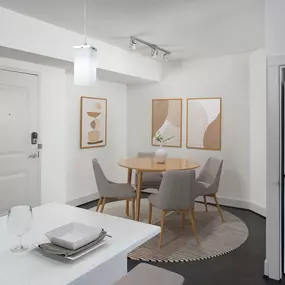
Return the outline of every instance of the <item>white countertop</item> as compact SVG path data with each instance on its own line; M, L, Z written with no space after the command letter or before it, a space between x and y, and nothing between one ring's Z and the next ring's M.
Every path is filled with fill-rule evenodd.
M128 253L140 245L160 232L160 227L99 213L56 203L51 203L33 209L34 218L33 227L29 233L25 235L23 240L24 244L36 244L48 241L44 235L45 232L70 222L79 222L92 226L104 228L113 238L107 244L76 261L66 261L62 259L56 260L43 255L40 250L33 246L27 251L23 253L12 253L9 249L17 244L17 238L9 233L6 227L6 217L0 218L0 284L11 285L37 285L41 284L54 285L62 285L67 284L73 281L97 267L116 255L124 253Z

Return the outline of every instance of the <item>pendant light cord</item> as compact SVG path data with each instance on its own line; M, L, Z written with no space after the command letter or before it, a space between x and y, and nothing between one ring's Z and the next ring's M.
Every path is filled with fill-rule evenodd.
M83 44L87 45L87 0L85 0L84 3L84 22L85 20L84 26L84 30L85 36L84 41L86 42Z

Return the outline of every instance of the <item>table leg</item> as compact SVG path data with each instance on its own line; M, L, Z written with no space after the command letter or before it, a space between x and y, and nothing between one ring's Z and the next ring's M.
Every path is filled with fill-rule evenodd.
M136 209L136 220L139 221L140 219L140 212L141 194L142 178L142 171L138 170L138 182L136 192L137 196Z
M132 174L132 169L128 169L128 183L131 184ZM129 212L129 200L126 200L126 215L129 216L130 215Z

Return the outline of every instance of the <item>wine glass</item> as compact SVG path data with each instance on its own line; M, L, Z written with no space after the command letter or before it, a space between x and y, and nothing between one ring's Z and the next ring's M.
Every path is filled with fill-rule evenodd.
M8 213L7 224L9 231L19 237L19 245L16 247L11 249L12 252L21 252L25 251L29 248L22 245L22 236L28 232L31 229L33 216L32 212L32 208L29 206L22 205L20 206L16 206L11 208Z

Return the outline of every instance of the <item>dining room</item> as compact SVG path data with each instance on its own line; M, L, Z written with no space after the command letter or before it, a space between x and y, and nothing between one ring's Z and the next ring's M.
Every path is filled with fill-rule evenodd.
M238 217L225 210L221 210L220 205L251 210L265 217L265 187L260 176L255 176L256 166L265 173L265 164L255 161L254 156L255 149L250 145L262 134L255 132L260 122L250 121L256 102L251 99L255 94L254 84L264 85L265 67L263 53L260 49L249 55L241 55L227 56L214 59L206 59L186 64L175 73L169 76L160 84L128 86L127 95L127 130L126 140L127 148L125 154L118 157L111 163L99 156L94 157L107 178L114 182L131 184L136 191L136 195L129 198L126 202L119 195L119 190L109 197L99 193L98 202L91 210L162 226L161 235L155 237L129 255L130 259L151 262L187 262L223 255L243 245L249 234L249 228ZM206 195L194 194L195 203L193 216L179 206L178 200L184 200L183 191L175 194L183 183L172 179L165 183L173 186L172 192L160 199L177 200L177 210L168 204L163 207L158 202L151 205L151 199L158 199L153 196L168 190L163 190L165 175L168 172L195 172L193 181L199 181L207 185L208 189L203 189L193 185L193 194L196 188ZM260 65L263 61L263 72L249 79L246 71ZM256 183L263 184L255 196ZM114 169L120 173L120 179L116 181ZM209 187L212 183L217 187L212 193ZM261 114L255 113L263 120L262 110L257 110ZM199 244L203 245L202 251L196 250ZM97 177L95 168L91 175ZM264 149L265 145L259 143L259 147ZM196 75L196 70L200 70L200 74ZM194 225L190 222L195 217ZM227 240L227 245L220 241ZM248 105L253 108L244 109ZM100 185L96 177L96 185ZM186 223L187 231L183 231ZM119 202L113 199L119 197ZM188 77L193 78L189 83ZM222 97L215 97L218 93ZM212 178L207 180L207 175Z
M68 8L73 20L60 22L48 4L43 1L29 5L13 1L0 0L0 24L12 19L16 26L25 30L26 40L20 41L19 30L9 25L0 34L0 57L1 113L3 134L0 146L1 170L0 189L6 189L0 195L0 227L1 231L0 260L3 270L0 274L0 283L7 284L30 284L35 280L36 284L136 284L146 276L152 279L146 281L174 285L198 283L209 284L215 279L220 284L228 284L233 275L237 284L250 284L249 275L260 284L266 284L263 278L265 253L266 193L266 52L259 36L263 20L263 4L257 0L248 7L246 1L230 1L239 9L235 13L225 1L221 0L219 12L213 10L206 18L211 21L211 15L232 15L242 31L239 42L247 42L238 49L238 44L213 46L203 49L205 43L203 39L194 49L179 32L157 37L168 21L170 11L188 21L189 17L183 11L191 11L192 15L205 13L205 7L180 1L178 6L159 4L160 9L149 19L149 23L161 18L163 23L152 35L146 37L142 28L130 29L127 20L113 19L114 27L122 25L124 32L106 30L111 16L104 18L106 9L104 1L85 2L85 7L78 2ZM65 231L80 234L91 233L84 242L67 244L61 237ZM218 22L214 28L221 44L236 41L235 33L221 34ZM83 69L81 60L95 52L97 70ZM124 18L133 12L119 11L115 6L113 10ZM63 5L54 2L65 15L67 2ZM246 254L251 262L247 268L243 267ZM36 35L40 39L35 47L30 45ZM74 45L82 40L86 43L78 50ZM84 36L79 28L83 23L87 28ZM27 225L20 234L16 229L22 224ZM12 273L14 265L20 270L18 276ZM213 34L204 25L208 40ZM14 206L24 204L30 206L12 210ZM181 22L175 24L176 32L181 30ZM77 54L90 47L88 55ZM29 274L30 268L37 268L37 274ZM172 36L181 48L173 47ZM223 26L229 26L233 23L227 18ZM254 16L254 20L247 15L248 8ZM76 18L76 28L69 24ZM213 4L203 2L209 9ZM24 100L27 89L29 101ZM76 16L82 10L82 18ZM50 45L57 42L57 48ZM31 27L39 27L35 32Z

